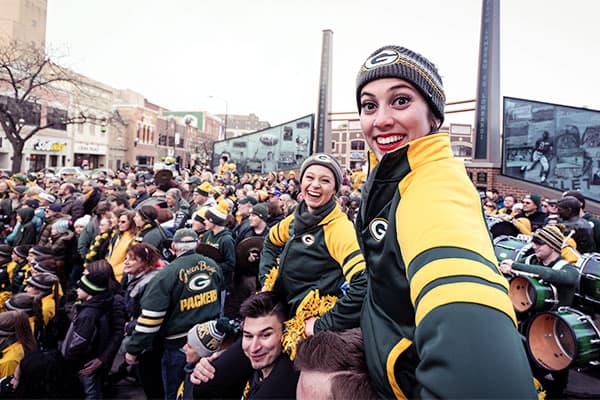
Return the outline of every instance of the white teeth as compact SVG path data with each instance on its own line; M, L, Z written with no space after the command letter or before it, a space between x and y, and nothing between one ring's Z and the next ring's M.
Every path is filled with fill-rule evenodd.
M386 145L389 144L402 140L403 136L399 135L393 135L395 136L381 137L377 137L376 140L378 144Z
M320 196L320 194L316 192L308 191L307 192L308 194L312 196Z

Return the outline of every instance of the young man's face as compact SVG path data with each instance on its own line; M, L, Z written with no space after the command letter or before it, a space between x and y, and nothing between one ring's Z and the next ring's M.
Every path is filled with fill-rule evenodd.
M255 370L262 370L264 376L269 374L272 369L274 364L281 353L281 339L283 331L283 324L276 315L270 315L256 318L248 318L244 319L242 346L244 353L249 360Z

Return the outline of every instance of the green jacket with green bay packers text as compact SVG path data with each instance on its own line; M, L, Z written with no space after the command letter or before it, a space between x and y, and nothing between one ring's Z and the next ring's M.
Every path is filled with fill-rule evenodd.
M318 289L320 295L331 295L339 298L334 307L319 318L314 325L315 332L322 330L336 330L347 329L358 326L361 308L367 283L364 259L360 249L353 224L336 205L319 223L299 233L294 232L294 215L290 215L271 228L265 241L260 263L259 278L263 285L265 276L277 263L277 256L280 260L277 279L273 290L282 294L287 302L289 312L288 317L292 317L300 303L311 290Z
M462 161L454 159L447 134L433 134L412 141L396 151L386 154L372 170L365 186L357 226L369 274L369 284L361 317L367 363L371 381L382 398L412 398L429 397L452 398L532 398L536 396L531 373L521 340L517 332L514 311L508 296L508 283L499 270L478 194L469 179Z
M141 301L142 312L138 319L133 333L129 342L126 346L127 353L138 355L144 350L151 348L153 340L157 337L176 340L187 337L187 333L195 324L214 319L219 317L220 307L220 292L223 279L220 268L213 260L189 250L178 257L156 274L148 284Z

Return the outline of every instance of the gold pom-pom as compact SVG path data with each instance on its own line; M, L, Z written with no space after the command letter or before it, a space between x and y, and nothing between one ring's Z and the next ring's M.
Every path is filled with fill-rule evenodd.
M273 267L266 276L264 282L262 291L271 291L273 288L278 275L278 267Z
M306 320L312 317L320 317L332 308L336 303L338 299L336 296L326 295L321 298L318 288L309 292L301 302L296 311L296 315L285 323L285 330L281 340L284 351L289 354L291 360L295 359L297 346L300 341L306 339L305 328Z

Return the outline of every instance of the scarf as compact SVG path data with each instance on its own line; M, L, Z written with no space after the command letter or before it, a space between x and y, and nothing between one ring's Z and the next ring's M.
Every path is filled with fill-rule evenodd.
M294 234L300 234L317 225L336 207L336 202L333 196L326 204L313 211L309 211L305 201L300 202L296 208L294 214Z

